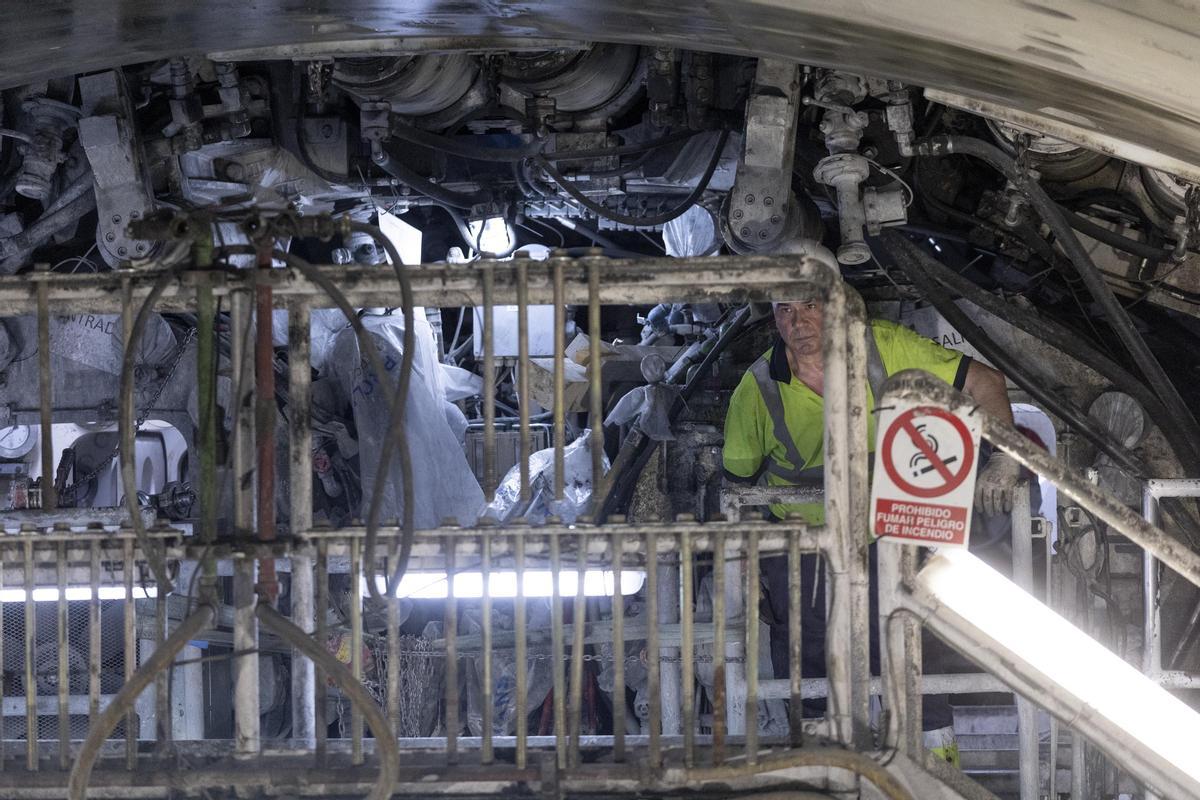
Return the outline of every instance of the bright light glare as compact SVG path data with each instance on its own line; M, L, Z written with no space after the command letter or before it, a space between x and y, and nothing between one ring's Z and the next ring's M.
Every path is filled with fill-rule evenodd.
M99 600L122 600L126 598L125 586L110 586L99 586L97 593ZM59 600L58 587L36 587L32 593L34 602L50 602ZM2 589L0 593L0 602L7 603L24 602L28 594L22 589ZM70 601L91 600L91 587L66 587L66 599ZM151 599L157 596L156 587L133 586L133 599Z
M985 634L1127 733L1200 782L1200 762L1196 748L1200 738L1200 716L1176 697L965 550L940 550L921 572L918 581L941 602L981 630Z
M445 573L408 572L401 579L396 595L401 598L422 599L442 599L447 597L447 582ZM553 572L546 570L526 570L523 575L524 595L529 598L551 597L553 593ZM585 597L612 597L614 588L614 573L606 570L586 570L583 581ZM457 598L480 599L483 593L483 578L481 572L461 572L454 575L454 593ZM490 597L502 599L517 597L517 576L515 571L496 571L489 574ZM644 572L622 569L620 591L622 595L634 594L642 587L645 577ZM577 592L577 571L566 570L559 573L559 591L563 597L574 597ZM380 575L377 584L382 592L384 581Z
M503 217L496 216L480 220L472 220L468 222L469 233L478 246L479 251L486 254L494 254L507 253L512 247L512 241L508 224Z

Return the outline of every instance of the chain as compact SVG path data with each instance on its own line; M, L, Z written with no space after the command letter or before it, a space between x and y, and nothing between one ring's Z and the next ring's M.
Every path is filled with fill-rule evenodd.
M175 356L166 377L162 380L150 400L136 418L134 432L135 437L147 420L165 389L174 376L185 352L197 334L197 329L193 326L188 331ZM85 486L105 468L119 452L119 442L105 458L98 463L96 467L91 470L81 478L77 479L69 486L63 489L62 493L74 492L77 487Z

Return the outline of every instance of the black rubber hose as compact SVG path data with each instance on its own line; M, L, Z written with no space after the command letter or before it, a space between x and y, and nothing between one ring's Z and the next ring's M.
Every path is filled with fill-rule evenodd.
M1134 476L1141 477L1147 474L1145 466L1125 448L1113 440L1105 430L1082 410L1066 402L1041 382L1028 375L1021 364L993 340L963 311L954 303L946 292L931 276L928 265L934 260L901 234L894 232L885 232L880 238L895 263L907 276L925 299L992 364L1053 414L1063 420L1110 457L1119 466Z
M682 202L668 211L658 214L644 217L619 214L591 200L560 173L545 157L539 156L535 158L535 162L549 177L573 199L585 208L602 217L621 224L637 227L653 227L664 224L684 214L699 198L706 189L718 165L728 137L728 130L722 130L705 171L696 186Z
M1059 205L1059 211L1073 229L1087 236L1124 252L1155 261L1164 261L1170 254L1167 250L1128 237L1103 227Z
M428 197L441 204L456 208L467 209L490 202L491 194L487 192L478 192L469 194L453 191L436 184L389 155L386 151L381 151L373 157L374 163L390 175L403 183L415 192Z
M514 163L541 155L552 161L564 160L580 160L642 154L661 147L691 138L697 132L685 131L676 133L645 142L604 148L562 152L543 152L547 142L543 141L511 148L492 148L461 141L455 138L427 132L393 121L390 131L393 137L428 149L471 160L494 163Z
M610 489L597 505L596 522L603 522L618 508L624 507L640 475L654 451L653 442L646 436L635 429L622 445L622 450L629 446L628 457L623 451L614 462L612 478L605 482ZM718 337L713 346L701 361L692 379L685 384L668 414L669 421L673 423L686 406L713 364L725 349L746 330L751 320L752 305L747 305L737 311L724 332ZM623 470L621 464L629 464Z
M1031 310L1021 307L985 290L973 282L934 259L927 259L922 264L936 281L990 314L1051 345L1076 361L1092 369L1110 382L1114 387L1138 400L1153 419L1161 419L1163 408L1160 400L1148 389L1144 383L1072 330Z
M1102 308L1108 323L1114 330L1186 438L1185 446L1191 450L1194 458L1200 458L1200 427L1191 411L1134 325L1130 317L1080 242L1059 208L1038 183L1017 167L1014 161L998 148L975 138L956 136L940 136L918 143L918 154L930 156L961 154L972 156L984 161L999 171L1023 194L1050 228L1092 295Z

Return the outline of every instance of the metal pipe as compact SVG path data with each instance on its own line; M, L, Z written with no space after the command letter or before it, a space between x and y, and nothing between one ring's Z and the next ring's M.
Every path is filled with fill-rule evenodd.
M59 741L59 767L64 770L70 765L70 725L68 703L70 691L68 627L68 609L66 595L67 586L66 573L67 557L65 541L58 543L56 565L58 597L57 602L57 686ZM30 584L25 591L30 592L34 588Z
M459 705L460 701L458 679L457 647L456 643L457 631L457 604L455 592L456 554L455 550L456 542L453 538L445 541L445 551L447 590L444 613L445 667L445 685L446 757L448 764L458 763L457 739L459 732Z
M484 354L483 372L484 456L484 494L489 503L494 499L497 480L495 423L495 378L494 311L494 271L496 264L493 260L482 261L479 267L481 278L482 300L482 331L481 335Z
M662 714L661 736L678 736L681 729L681 679L680 648L660 642L658 657L660 664L664 665L660 670L660 706ZM660 636L663 626L678 627L680 620L680 570L674 555L669 553L666 559L661 559L657 569L657 618Z
M124 582L123 619L123 644L124 680L123 687L129 685L134 677L137 666L136 611L136 604L133 598L134 548L132 539L125 539L124 543L122 563ZM137 719L132 703L126 713L124 721L126 756L126 768L131 771L137 767Z
M603 462L604 454L602 379L600 282L601 257L589 257L587 260L589 361L588 369L589 385L589 423L591 429L592 483L592 499L605 498ZM598 513L600 509L598 502L593 504L594 511Z
M728 636L724 639L725 689L725 731L728 736L745 737L749 723L746 692L747 688L746 661L747 655L744 648L744 639L739 636ZM724 578L723 585L724 601L722 618L728 635L728 620L748 620L751 604L745 596L747 563L737 556L729 560L727 552L723 563Z
M685 532L680 531L679 536L680 584L681 685L682 701L682 725L684 741L684 762L687 767L695 767L696 710L695 652L694 635L694 563L691 537Z
M551 623L552 631L552 649L551 666L553 678L553 715L556 746L556 763L559 770L567 768L566 735L565 682L563 672L565 656L563 607L560 582L562 569L560 542L558 537L549 537L551 579L552 580Z
M524 711L528 709L528 674L526 616L526 603L524 593L525 534L522 530L513 536L514 565L516 576L516 597L514 601L514 620L515 636L514 659L516 670L516 749L515 757L517 769L525 769L527 753L528 716Z
M745 639L745 738L746 760L748 764L756 764L758 760L758 703L759 627L757 603L760 594L759 577L759 557L758 536L753 532L749 532L745 564L745 604L746 608Z
M400 617L400 600L393 592L388 593L386 600L386 637L388 660L386 679L387 703L387 716L393 736L397 737L401 735L400 707L401 675L400 665L401 649L399 637ZM393 548L386 561L388 574L394 574L399 553Z
M25 660L23 686L25 694L26 738L26 768L30 771L38 771L38 717L36 707L36 610L32 593L29 588L35 586L35 568L33 542L30 540L25 543L25 574L24 637L25 641L24 654Z
M789 651L789 724L790 743L794 748L803 745L802 663L803 648L802 641L802 612L803 614L801 551L799 537L791 537L788 542L788 592L789 596L788 629ZM814 581L817 576L814 569Z
M587 534L579 533L576 563L576 594L573 605L573 640L570 665L570 699L569 721L571 738L569 764L574 767L581 766L580 749L580 739L582 732L582 711L587 603L584 584L584 577L587 567Z
M293 534L312 527L311 337L311 317L309 304L301 299L290 303L288 311L288 343L289 509L290 527ZM292 739L311 749L315 746L314 665L299 649L293 649L291 667ZM314 588L313 559L297 545L291 556L291 619L300 629L310 634L314 631ZM209 433L215 435L215 428L210 420Z
M245 759L257 757L261 750L260 731L258 629L255 607L257 600L255 559L242 557L234 562L233 581L234 620L233 633L233 649L238 655L233 658L235 757Z
M564 279L562 259L556 258L552 260L554 320L554 380L553 421L554 456L554 495L557 500L563 500L565 486L565 348L566 308L564 302ZM624 732L619 726L615 728L618 737L623 736Z
M276 405L273 336L273 293L270 284L260 282L256 284L255 339L255 426L257 457L257 528L259 540L268 542L276 539L275 486L276 457L275 440ZM268 600L273 602L278 595L278 583L274 559L260 559L258 577L260 589ZM258 274L272 270L272 241L258 247Z
M846 342L847 405L844 412L848 413L846 446L849 482L847 489L849 527L847 531L849 557L849 578L851 586L851 692L855 742L860 749L870 748L873 744L870 722L868 683L871 677L869 643L872 631L869 597L869 578L870 516L868 506L871 489L869 475L866 337L874 335L868 324L865 305L856 291L843 283L838 289L845 298L846 314L845 338Z
M197 400L199 408L199 440L197 449L200 463L200 540L211 543L216 537L218 490L216 463L216 431L217 427L216 394L215 308L211 276L203 272L197 279ZM306 485L297 482L297 475L292 473L292 495L301 494ZM294 377L290 392L290 404L294 410L297 400L297 388ZM293 528L305 529L311 526L311 518L302 526L293 516ZM307 319L307 305L300 301L295 305L304 307ZM305 327L305 342L308 336Z
M1012 559L1014 581L1028 593L1033 594L1033 545L1029 485L1023 482L1014 490L1011 513ZM1025 697L1018 696L1017 701L1019 723L1018 734L1019 743L1020 791L1021 800L1039 800L1040 778L1038 732L1036 721L1036 707Z
M318 540L315 573L315 640L324 647L328 641L327 618L329 607L328 572L328 541ZM319 660L314 660L314 718L315 752L319 765L324 763L327 751L327 740L328 724L326 719L327 697L327 676Z
M57 506L55 483L56 479L53 434L53 423L51 355L49 329L50 314L48 289L45 281L38 281L37 286L37 319L41 461L41 505L43 509L54 510Z
M361 590L363 570L362 541L356 537L350 540L349 583L349 603L351 638L350 651L350 664L351 674L355 682L361 684L363 676L362 651L363 647L362 598ZM364 762L363 745L363 710L357 706L351 706L351 760L354 765L360 765Z
M620 534L614 533L612 544L612 559L611 563L614 589L611 600L611 608L613 639L613 680L612 703L613 738L613 759L617 764L625 760L626 693L625 660L624 601L621 591L623 556L620 540ZM556 474L561 474L561 469L556 468Z
M491 535L485 530L480 538L482 590L481 609L482 661L482 736L481 763L490 764L493 760L493 679L492 606L490 585L491 567ZM519 707L518 714L525 713L527 709Z
M532 497L530 482L530 433L529 354L528 309L528 266L529 258L522 252L515 259L517 272L518 322L518 382L519 404L519 450L520 500L527 503Z
M855 655L866 645L854 642L855 627L857 576L851 574L854 551L854 534L851 530L850 500L849 425L850 393L846 363L848 357L847 334L849 319L845 292L835 289L827 297L824 312L824 346L823 358L825 379L824 482L826 489L825 508L826 526L831 538L831 546L826 554L828 619L826 638L826 660L831 689L827 712L836 740L847 745L854 745L858 707L855 689Z
M660 698L661 676L661 657L659 619L658 565L659 561L656 532L650 530L646 535L645 615L646 619L647 691L649 709L648 730L649 742L648 762L652 768L662 765L661 739L662 729L662 710Z
M1162 670L1161 657L1160 623L1158 579L1159 564L1148 551L1143 551L1142 565L1143 570L1143 672L1149 676L1156 676ZM1148 485L1143 490L1143 516L1147 523L1157 528L1160 524L1160 512L1158 498Z
M713 584L712 595L714 635L712 651L713 675L712 720L712 756L714 765L722 765L725 760L726 732L727 728L726 695L727 688L725 655L726 651L726 566L725 537L723 532L719 532L714 536L712 557L713 567Z

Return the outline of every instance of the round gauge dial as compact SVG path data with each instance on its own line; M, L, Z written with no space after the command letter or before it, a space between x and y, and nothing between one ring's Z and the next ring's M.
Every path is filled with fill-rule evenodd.
M37 432L32 426L24 425L15 425L0 429L0 458L13 459L19 459L24 457L36 447L38 439Z

